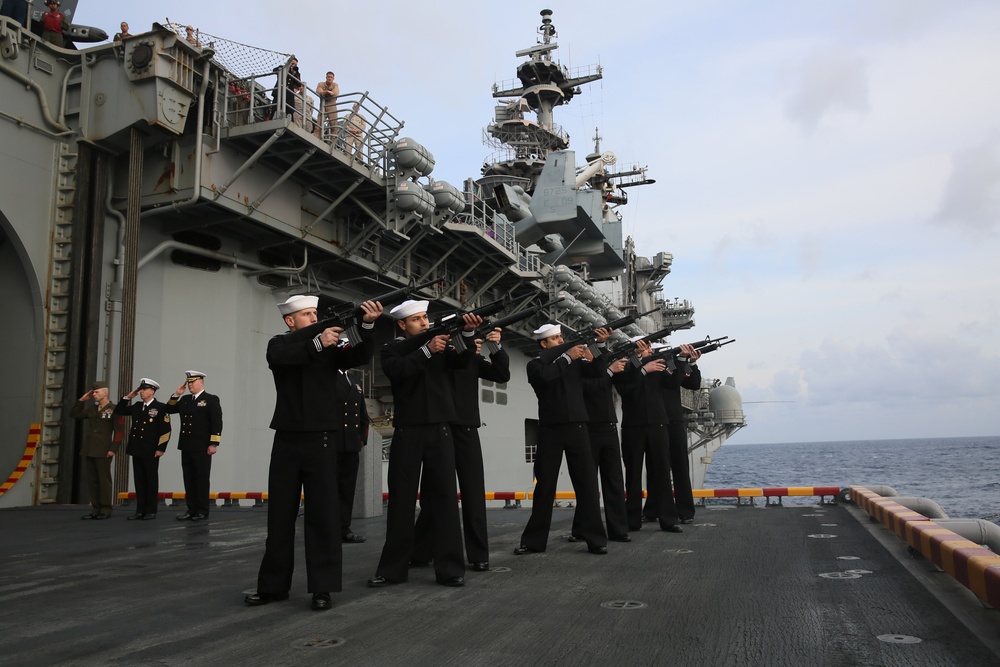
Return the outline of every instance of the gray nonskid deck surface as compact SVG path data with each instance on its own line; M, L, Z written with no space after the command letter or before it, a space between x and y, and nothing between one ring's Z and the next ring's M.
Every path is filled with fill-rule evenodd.
M761 508L728 506L700 509L695 523L678 536L645 527L631 544L610 543L608 556L591 556L582 545L565 542L573 510L556 509L547 553L527 556L512 555L529 510L489 510L493 572L468 572L464 589L437 586L431 568L412 569L409 583L382 589L368 589L384 539L384 519L356 520L352 527L370 538L364 545L345 545L345 586L328 612L309 609L299 528L298 561L291 600L250 609L242 603L243 594L253 588L264 542L266 508L219 508L207 524L176 523L177 509L162 510L156 522L126 522L122 511L106 522L80 522L81 509L48 507L0 511L0 663L14 665L307 665L311 664L450 665L837 665L998 665L998 658L931 596L844 507ZM884 643L878 635L919 637L920 643ZM857 578L822 578L818 574L869 570Z

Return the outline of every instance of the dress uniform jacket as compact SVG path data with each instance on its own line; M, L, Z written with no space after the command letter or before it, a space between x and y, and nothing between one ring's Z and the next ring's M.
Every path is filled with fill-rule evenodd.
M81 456L106 458L109 451L117 453L123 436L122 430L123 424L121 416L115 414L116 404L109 402L99 407L92 401L77 401L71 409L70 414L71 418L88 420L84 435Z
M120 402L114 409L113 413L117 415L130 416L132 420L126 451L127 454L134 457L153 458L157 450L162 452L166 450L171 434L170 418L165 404L153 398L147 409L141 400L132 403Z
M374 329L361 326L361 340L358 345L321 347L313 340L289 339L289 334L276 335L268 343L267 360L273 375L277 392L275 408L270 426L275 431L310 432L339 431L343 428L343 412L330 407L346 403L352 390L338 371L362 365L370 360L374 351Z
M204 391L195 397L187 393L178 398L172 397L167 404L167 412L180 415L181 422L178 443L178 449L182 451L204 450L210 445L219 446L221 442L222 422L222 411L219 397Z

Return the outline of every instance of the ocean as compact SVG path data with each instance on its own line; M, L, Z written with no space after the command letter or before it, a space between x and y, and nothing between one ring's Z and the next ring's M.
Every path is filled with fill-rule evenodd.
M836 485L842 488L853 485L886 485L894 488L902 496L924 497L936 501L951 518L981 518L1000 523L1000 436L979 437L879 440L745 445L725 445L716 452L706 474L705 488Z

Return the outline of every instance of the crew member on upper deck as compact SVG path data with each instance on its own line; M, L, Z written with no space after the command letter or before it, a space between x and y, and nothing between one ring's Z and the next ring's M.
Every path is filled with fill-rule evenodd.
M70 25L62 12L57 9L61 3L57 0L46 0L46 4L49 10L42 14L41 20L42 36L43 40L57 46L61 47L65 47L64 32L69 30Z

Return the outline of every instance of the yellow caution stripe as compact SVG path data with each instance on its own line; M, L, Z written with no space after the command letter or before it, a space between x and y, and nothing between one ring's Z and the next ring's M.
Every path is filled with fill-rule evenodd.
M936 523L932 520L868 489L868 487L850 487L851 499L871 516L894 532L911 546L974 593L979 599L995 608L1000 607L1000 555L970 541Z
M29 466L34 457L36 451L40 440L41 428L41 424L30 424L26 448L22 457L15 469L3 484L0 484L0 496L4 495L22 476Z

